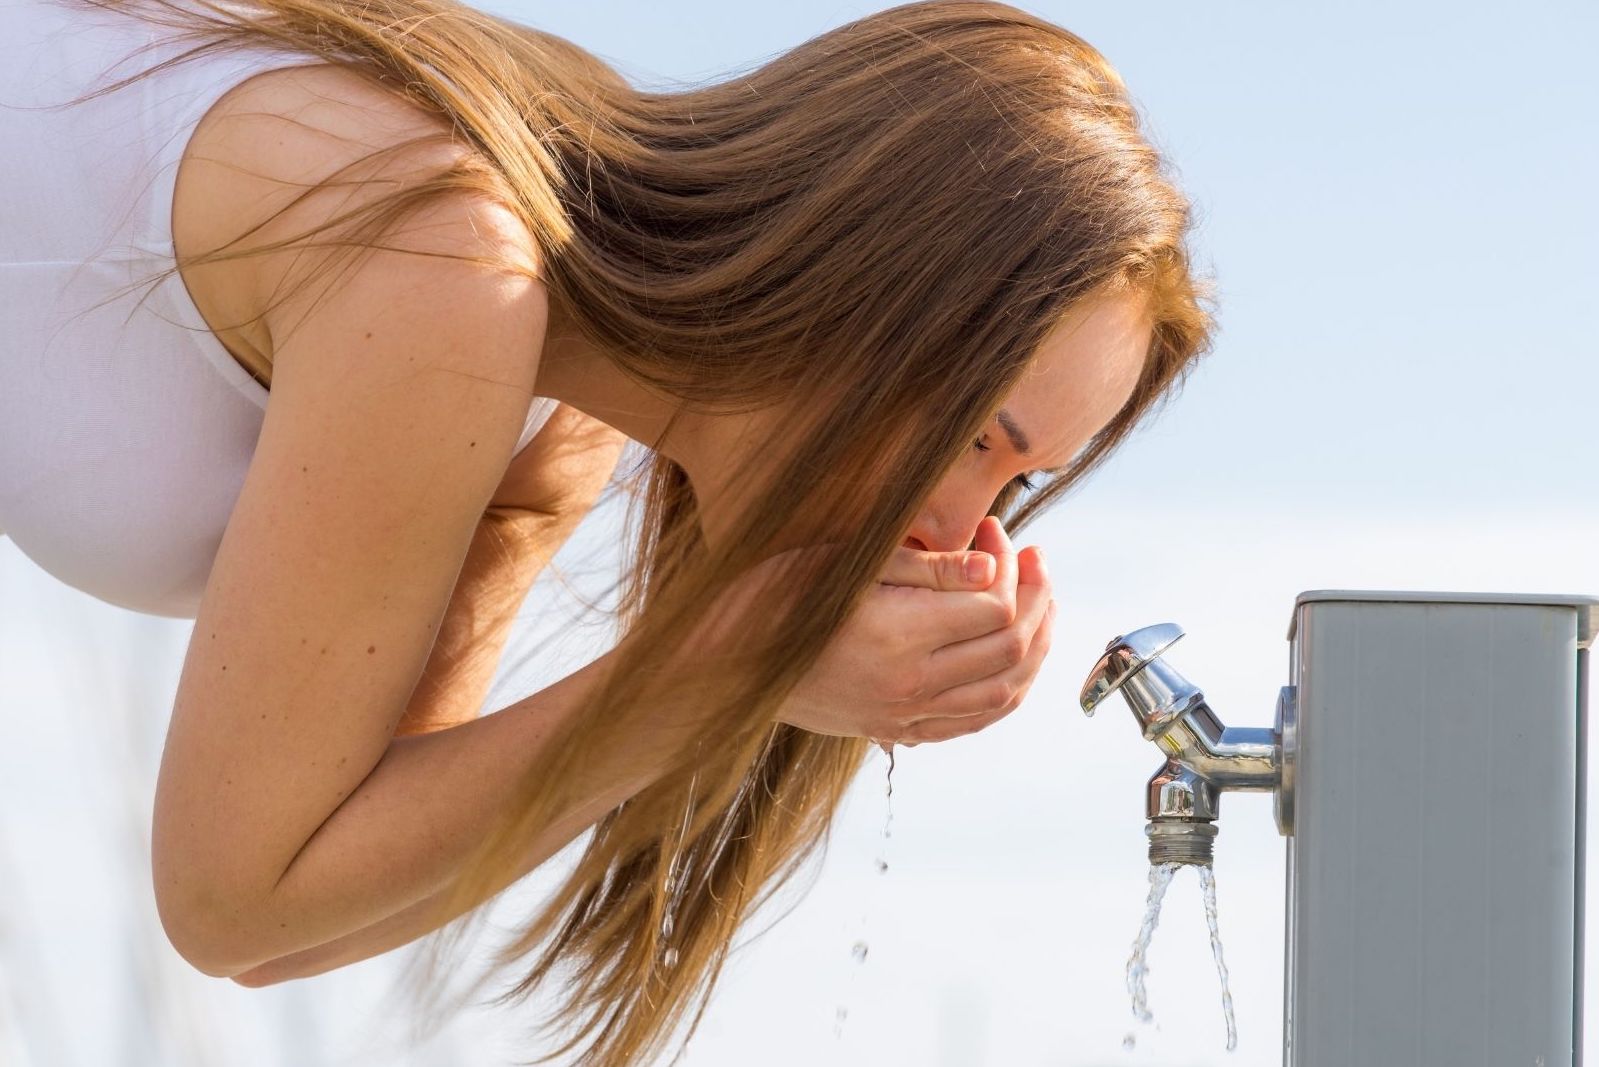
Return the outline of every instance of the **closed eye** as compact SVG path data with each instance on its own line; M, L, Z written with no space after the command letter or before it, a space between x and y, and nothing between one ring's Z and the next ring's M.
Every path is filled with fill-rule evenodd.
M1022 487L1023 490L1031 492L1037 488L1036 484L1024 474L1016 476L1012 481ZM973 443L979 452L986 452L991 451L990 446L985 445L980 437Z

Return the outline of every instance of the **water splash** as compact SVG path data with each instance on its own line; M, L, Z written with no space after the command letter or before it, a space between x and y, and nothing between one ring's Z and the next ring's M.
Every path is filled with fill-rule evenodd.
M1145 959L1150 942L1158 922L1163 898L1179 866L1175 863L1151 864L1149 876L1149 892L1144 917L1126 968L1126 982L1132 1001L1133 1015L1141 1022L1150 1023L1154 1018L1148 1007L1146 980L1148 969Z
M1224 962L1219 932L1214 870L1207 866L1201 866L1198 870L1199 880L1204 893L1204 904L1211 946L1221 985L1223 1007L1227 1030L1227 1051L1233 1051L1238 1043L1232 996L1228 984L1228 973Z

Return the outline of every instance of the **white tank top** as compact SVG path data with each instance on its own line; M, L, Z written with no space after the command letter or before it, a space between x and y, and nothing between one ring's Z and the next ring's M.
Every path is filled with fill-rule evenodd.
M0 531L53 577L109 603L152 615L193 618L261 430L269 392L216 340L175 272L138 304L146 286L94 309L121 287L172 265L171 202L176 170L189 136L205 112L229 87L262 70L319 62L310 55L269 47L189 61L91 101L59 110L24 110L67 100L185 50L165 29L114 13L68 7L53 0L0 0ZM557 406L553 399L535 397L516 451L526 446ZM149 41L158 46L147 53L131 55Z

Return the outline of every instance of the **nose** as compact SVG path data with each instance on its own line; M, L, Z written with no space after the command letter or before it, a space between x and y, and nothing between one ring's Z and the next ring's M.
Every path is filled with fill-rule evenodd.
M985 498L979 493L970 493L963 497L945 496L929 503L908 527L902 546L930 552L957 552L970 548L978 528L989 509L991 498Z
M933 552L958 552L967 549L971 546L975 530L967 534L965 540L960 540L958 536L941 536L930 533L931 541L927 541L915 536L907 536L902 543L902 547Z

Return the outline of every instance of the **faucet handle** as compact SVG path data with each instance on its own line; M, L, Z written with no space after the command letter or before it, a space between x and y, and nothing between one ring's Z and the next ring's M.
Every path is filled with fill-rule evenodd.
M1168 647L1184 635L1183 629L1175 623L1163 623L1144 627L1111 640L1082 687L1079 701L1086 715L1092 716L1098 704L1111 694L1136 673L1161 656Z

